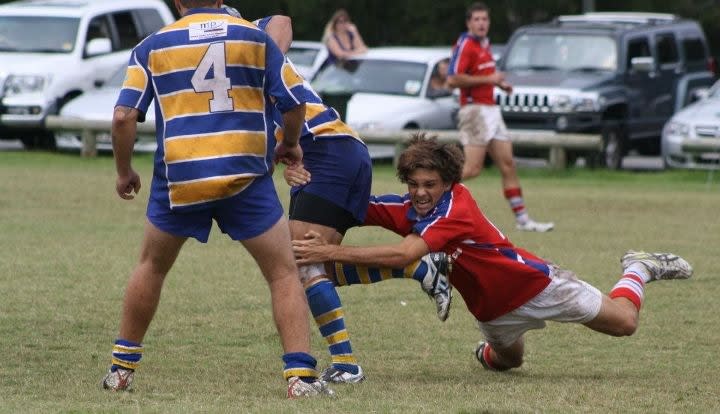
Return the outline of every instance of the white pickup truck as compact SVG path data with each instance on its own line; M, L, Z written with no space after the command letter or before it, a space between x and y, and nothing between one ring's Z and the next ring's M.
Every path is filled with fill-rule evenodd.
M27 148L55 148L54 134L43 127L46 115L55 114L69 100L104 83L120 67L127 64L131 49L143 38L175 20L173 14L162 0L41 0L20 0L0 6L0 139L20 139Z

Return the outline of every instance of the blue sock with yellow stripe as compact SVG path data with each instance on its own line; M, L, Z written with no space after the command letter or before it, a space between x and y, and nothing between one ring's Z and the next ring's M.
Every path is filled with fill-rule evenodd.
M117 339L114 344L112 352L112 362L111 371L115 371L119 368L135 371L137 368L142 357L143 345L122 339Z
M292 377L299 377L302 381L313 383L317 378L317 373L316 368L317 360L309 354L302 352L295 352L293 353L287 353L282 356L282 360L285 362L283 375L286 381L287 380Z
M428 265L424 262L419 260L406 267L398 269L380 268L372 268L348 264L335 263L335 281L338 286L345 286L357 284L370 284L397 278L404 278L413 279L422 282L428 271Z
M333 367L354 374L358 373L357 361L353 355L350 339L344 323L344 314L339 296L333 283L326 279L322 279L305 290L311 312L321 333L326 340L328 345Z

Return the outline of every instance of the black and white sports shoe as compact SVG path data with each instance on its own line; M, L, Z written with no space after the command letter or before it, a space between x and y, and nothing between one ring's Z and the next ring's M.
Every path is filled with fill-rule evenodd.
M624 254L621 260L623 271L631 265L635 263L641 263L648 271L651 281L656 280L683 279L687 279L691 277L693 273L693 268L686 260L672 253L649 253L641 251L634 251L630 250Z
M437 314L438 318L443 322L448 318L452 299L452 287L448 279L451 269L451 262L449 256L443 252L432 252L422 257L421 261L425 262L428 267L428 272L421 284L423 291L427 293L429 297L435 301Z
M358 373L354 374L336 368L331 366L324 370L320 376L321 379L329 383L358 383L364 381L366 378L361 367L358 364Z

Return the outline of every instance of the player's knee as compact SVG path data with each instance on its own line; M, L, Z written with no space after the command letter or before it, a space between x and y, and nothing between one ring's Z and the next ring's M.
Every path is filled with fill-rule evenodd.
M637 315L633 315L628 317L624 319L622 324L620 326L620 330L621 336L629 336L633 335L636 331L638 327L638 319Z
M302 285L306 287L312 284L321 278L326 278L326 272L323 263L315 264L303 265L298 267L299 274Z
M625 336L629 336L633 335L636 331L638 327L638 319L637 315L629 315L621 319L617 322L613 328L609 333L613 336L620 337Z
M472 165L466 165L464 169L463 170L463 174L462 174L464 179L476 177L476 176L480 175L482 169L483 168L478 166Z
M508 358L503 358L503 365L509 369L515 368L519 368L523 364L524 360L523 355L513 355Z

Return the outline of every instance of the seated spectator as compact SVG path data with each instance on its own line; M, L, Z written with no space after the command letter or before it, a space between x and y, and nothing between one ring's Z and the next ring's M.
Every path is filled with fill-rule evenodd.
M348 13L345 9L338 9L333 15L325 28L322 41L327 47L329 54L328 59L324 65L332 64L366 52L367 48L356 26L352 22Z
M452 88L447 83L447 78L449 63L449 59L444 59L437 63L432 72L429 84L428 93L428 97L436 97L447 96L452 93Z

